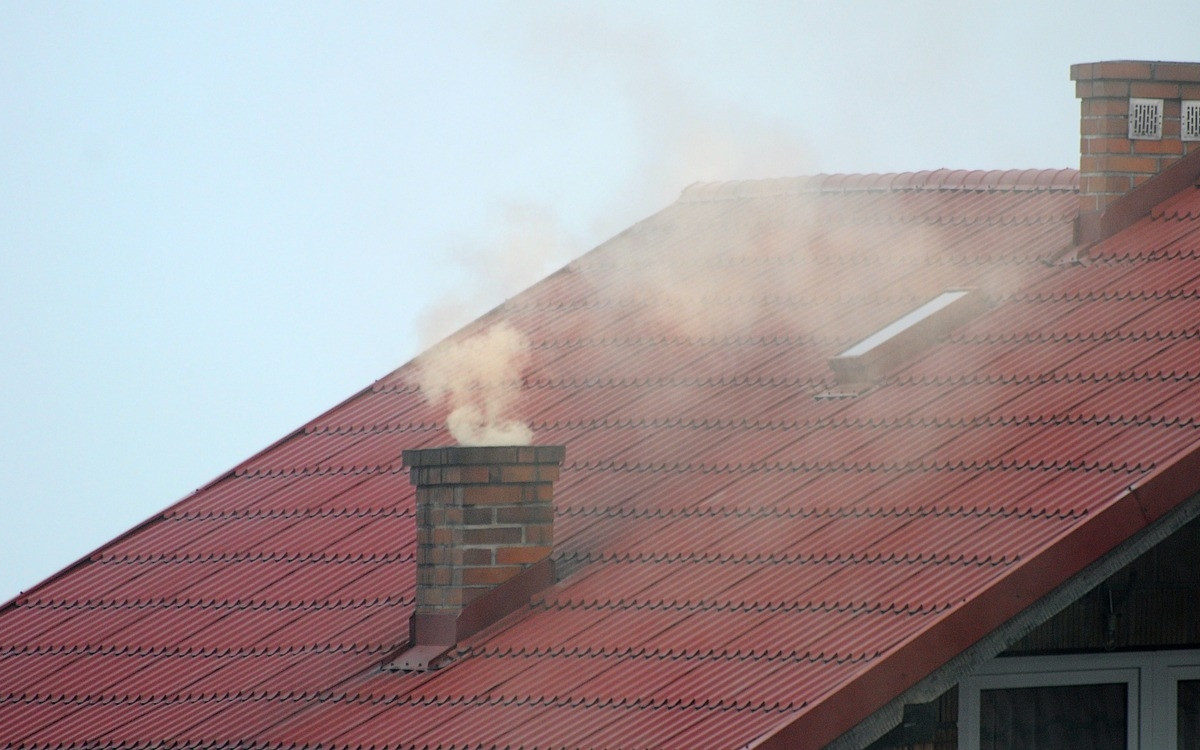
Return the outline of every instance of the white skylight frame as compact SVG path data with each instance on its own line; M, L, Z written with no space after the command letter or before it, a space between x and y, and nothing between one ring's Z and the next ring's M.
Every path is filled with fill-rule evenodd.
M870 384L889 371L916 357L943 335L980 313L986 306L985 297L979 290L971 288L954 288L944 292L875 332L830 359L829 364L840 384L848 386Z
M961 290L946 291L864 339L836 356L850 358L866 356L874 349L936 314L969 294L972 290L960 289Z

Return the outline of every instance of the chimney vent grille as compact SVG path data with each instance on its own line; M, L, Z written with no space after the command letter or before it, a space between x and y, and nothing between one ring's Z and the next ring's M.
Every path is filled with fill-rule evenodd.
M1163 106L1163 99L1156 99L1130 98L1129 105L1128 138L1132 140L1160 140L1162 136Z
M1181 136L1183 141L1200 141L1200 100L1184 100L1182 103L1181 114Z

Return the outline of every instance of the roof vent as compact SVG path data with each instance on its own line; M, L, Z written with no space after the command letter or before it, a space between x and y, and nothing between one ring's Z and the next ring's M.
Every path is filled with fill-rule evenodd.
M1200 100L1183 100L1181 110L1181 136L1183 141L1200 141Z
M863 383L875 380L889 370L919 354L938 338L980 313L984 307L985 297L977 289L953 289L944 292L896 320L829 360L829 364L841 383Z
M1160 140L1162 136L1163 108L1164 99L1130 98L1129 103L1128 138L1132 140Z

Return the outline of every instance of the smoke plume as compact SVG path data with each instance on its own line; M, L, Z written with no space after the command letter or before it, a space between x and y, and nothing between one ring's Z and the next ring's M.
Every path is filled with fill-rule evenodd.
M443 255L443 261L462 270L462 284L423 315L420 325L424 346L445 336L478 313L480 301L497 302L496 293L513 294L593 244L674 200L684 186L696 181L810 172L811 153L790 124L742 110L730 103L707 101L672 68L665 52L668 39L658 31L627 26L604 15L574 6L539 6L511 16L522 19L516 27L495 29L497 44L536 72L536 77L569 92L599 81L612 85L633 126L634 156L623 185L591 220L589 229L564 221L542 201L516 197L502 206L485 236L453 244ZM417 382L428 401L448 406L447 424L454 438L463 445L525 444L533 435L514 411L523 370L532 363L524 335L502 323L480 334L435 348L419 358ZM653 301L646 310L661 331L683 331L689 335L716 336L742 332L754 322L754 306L713 304L735 297L755 298L767 293L744 275L702 273L698 263L666 258L638 260L634 267L610 270L616 278L594 278L586 264L577 268L589 282L616 298ZM601 335L612 331L603 311L594 312L595 331L578 331L579 335ZM769 292L788 293L783 280L771 279L781 289ZM698 248L690 261L699 261L705 254ZM770 255L777 248L763 247L762 254Z
M486 227L476 235L461 238L449 244L439 256L439 262L457 272L458 280L453 288L442 294L438 302L424 310L418 321L418 332L421 348L425 349L444 339L479 315L484 310L515 294L565 264L582 250L582 243L568 231L555 211L548 207L531 202L514 200L495 207Z
M448 409L447 426L453 438L463 446L526 445L532 442L532 432L528 426L513 416L519 392L520 377L530 358L529 342L522 333L507 323L499 323L484 331L456 341L450 341L427 352L418 359L415 380L425 398L434 405L445 405Z

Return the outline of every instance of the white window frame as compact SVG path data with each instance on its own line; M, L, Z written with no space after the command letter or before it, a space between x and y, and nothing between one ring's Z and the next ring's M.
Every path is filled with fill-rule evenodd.
M1200 663L1180 664L1166 664L1161 671L1160 677L1155 684L1155 703L1162 707L1161 723L1164 733L1169 732L1170 737L1162 739L1162 747L1177 750L1177 729L1178 711L1177 682L1189 680L1200 680Z
M959 688L958 747L962 750L979 750L980 714L980 690L996 689L1118 683L1127 684L1127 747L1131 750L1176 750L1176 684L1181 680L1200 679L1200 650L1174 651L1109 653L997 658L988 662L975 673L961 682Z

